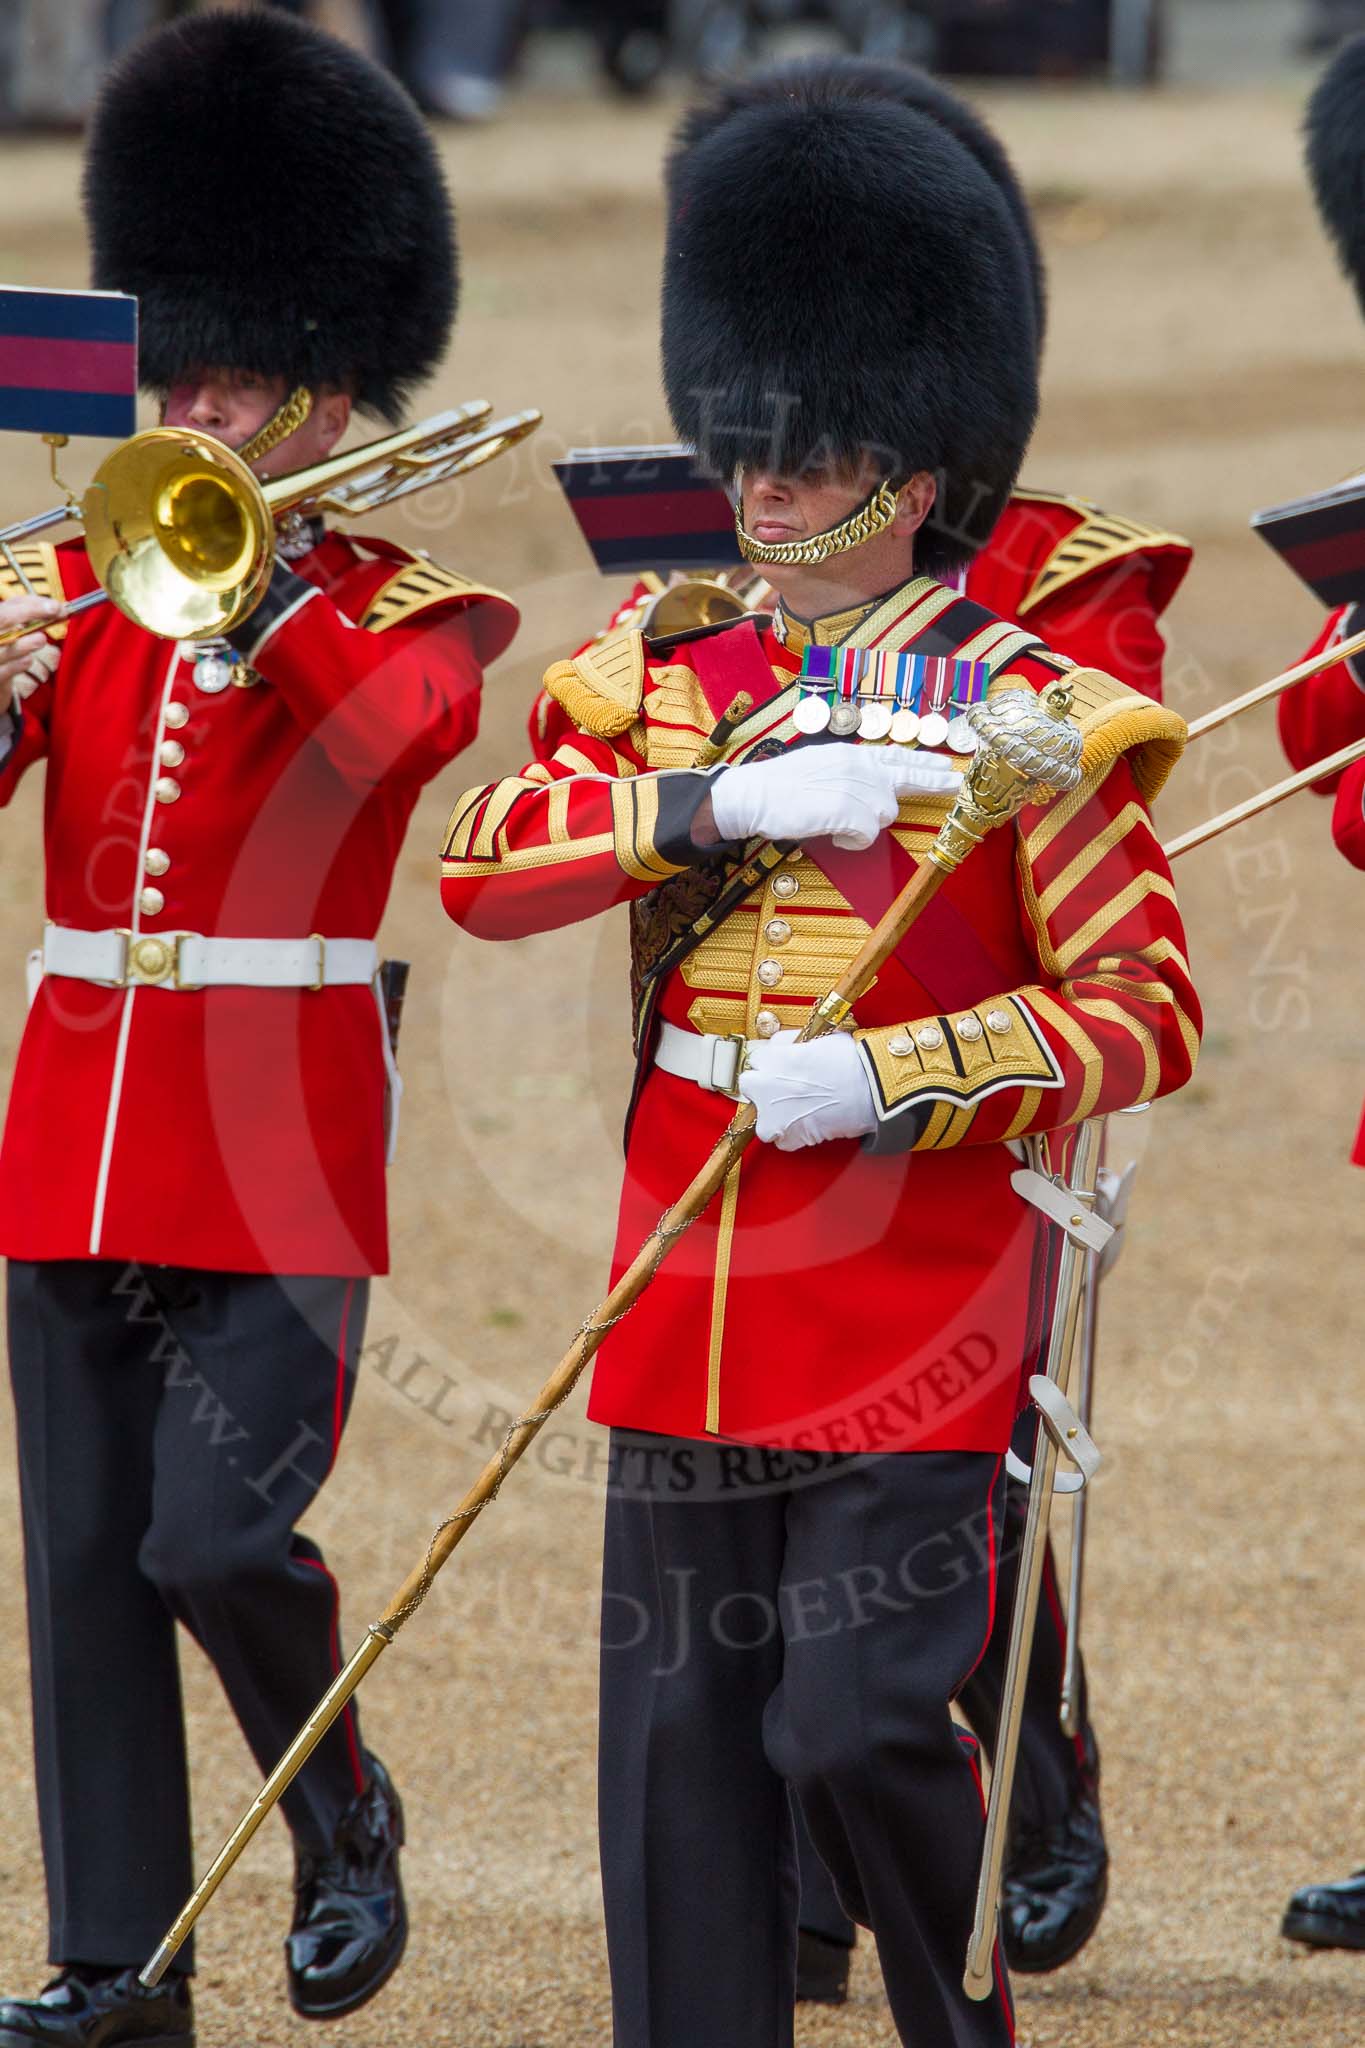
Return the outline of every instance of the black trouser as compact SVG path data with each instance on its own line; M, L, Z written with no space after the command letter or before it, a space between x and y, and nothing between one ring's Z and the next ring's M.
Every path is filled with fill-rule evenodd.
M51 1960L124 1964L146 1960L191 1887L191 1843L185 1748L174 1622L182 1619L211 1659L264 1774L336 1674L338 1592L317 1548L293 1530L329 1470L351 1398L369 1282L130 1267L103 1261L12 1262L9 1271L9 1348L16 1410L25 1549L38 1801L49 1898ZM282 1803L300 1845L323 1849L363 1780L358 1728L349 1712L315 1753Z
M1017 1824L1043 1827L1063 1816L1080 1791L1088 1764L1084 1738L1068 1739L1060 1728L1059 1711L1066 1652L1065 1607L1049 1542L1025 1698L1011 1814ZM1024 1484L1007 1479L1003 1539L994 1622L983 1657L957 1698L989 1758L995 1751L1028 1490ZM800 1894L800 1925L838 1944L853 1945L857 1928L841 1908L832 1879L815 1850L798 1812L796 1816ZM1020 1418L1015 1434L1015 1452L1026 1464L1032 1461L1037 1415L1031 1406ZM1080 1681L1081 1725L1088 1727L1088 1703L1083 1666Z
M948 1703L979 1654L989 1626L1002 1491L1000 1460L977 1453L800 1457L615 1432L606 1519L600 1742L600 1835L616 2048L789 2048L793 2038L796 1912L794 1849L786 1779L799 1797L818 1850L848 1910L876 1932L888 1996L901 2040L915 2048L1000 2048L1011 2039L1004 1988L978 2006L961 1989L984 1825L973 1743L954 1729Z

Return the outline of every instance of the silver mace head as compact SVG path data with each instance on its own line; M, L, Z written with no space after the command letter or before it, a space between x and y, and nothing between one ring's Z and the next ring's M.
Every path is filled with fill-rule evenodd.
M1026 688L1007 690L967 713L979 743L962 790L927 857L951 873L990 830L1012 819L1024 806L1043 802L1075 788L1082 779L1082 735L1069 716L1074 695L1068 683L1052 685L1041 697Z

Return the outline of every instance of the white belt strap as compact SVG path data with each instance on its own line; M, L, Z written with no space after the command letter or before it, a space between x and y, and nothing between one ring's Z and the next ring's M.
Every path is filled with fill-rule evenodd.
M653 1063L667 1073L693 1082L704 1089L736 1098L738 1080L752 1045L761 1042L748 1040L741 1034L721 1035L693 1033L665 1022L660 1025Z
M693 1082L704 1089L738 1099L738 1081L753 1046L765 1041L747 1039L741 1034L721 1035L693 1033L664 1022L659 1026L653 1064L667 1073ZM1027 1156L1020 1141L1008 1140L1005 1148L1022 1161Z
M317 933L300 939L220 938L185 932L135 936L120 930L88 931L51 924L45 929L42 959L43 973L113 986L149 986L184 991L219 986L242 986L310 989L367 984L378 971L378 948L373 940L327 938Z

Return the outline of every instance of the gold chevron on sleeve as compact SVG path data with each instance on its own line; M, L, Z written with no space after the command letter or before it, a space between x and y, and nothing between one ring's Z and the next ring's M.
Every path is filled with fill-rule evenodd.
M510 602L501 593L466 578L425 557L419 557L405 564L381 586L362 616L360 623L367 630L378 633L404 622L424 610L433 606L459 600L470 602L482 599L495 599L504 604Z
M30 595L63 601L65 595L61 578L59 557L55 545L42 542L16 543L0 552L0 602ZM59 641L67 635L67 622L61 621L43 629L52 640Z
M1155 1041L1148 1027L1120 1003L1106 997L1094 997L1087 994L1074 997L1077 1008L1084 1014L1098 1020L1104 1020L1128 1032L1137 1043L1144 1061L1144 1079L1136 1101L1147 1102L1154 1096L1159 1083L1161 1070Z
M1164 876L1149 870L1138 875L1054 949L1055 966L1049 963L1050 971L1065 974L1091 951L1098 941L1150 896L1163 896L1174 905L1176 899L1174 885Z
M1066 587L1113 563L1166 547L1188 548L1188 542L1178 535L1101 511L1080 501L1057 500L1082 514L1081 523L1052 550L1019 609L1021 618Z
M1137 801L1130 801L1105 828L1086 843L1061 872L1037 896L1038 911L1042 918L1049 919L1072 892L1086 880L1135 828L1148 829L1148 815Z
M1043 1020L1051 1025L1067 1043L1083 1068L1082 1090L1073 1113L1073 1121L1080 1122L1089 1116L1100 1093L1103 1080L1103 1061L1098 1048L1065 1007L1051 992L1040 987L1034 987L1027 991L1029 1002Z

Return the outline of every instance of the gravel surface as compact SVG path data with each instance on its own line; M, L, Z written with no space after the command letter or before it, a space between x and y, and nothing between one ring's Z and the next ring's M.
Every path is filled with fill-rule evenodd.
M1361 1300L1354 1261L1365 1246L1365 1181L1345 1163L1365 1081L1358 958L1362 885L1331 851L1324 809L1304 799L1184 864L1179 880L1210 1031L1196 1083L1154 1114L1130 1244L1106 1305L1098 1429L1110 1462L1095 1501L1088 1636L1114 1862L1109 1911L1093 1944L1062 1974L1020 1986L1021 2040L1037 2048L1358 2048L1365 2035L1365 1957L1298 1952L1276 1934L1288 1890L1361 1861ZM479 1462L504 1410L531 1393L599 1292L611 1231L627 1064L622 932L614 922L505 949L481 948L441 920L433 857L458 790L522 761L521 724L540 666L586 633L609 605L551 486L547 464L566 444L659 437L667 428L656 386L657 166L668 106L607 108L542 91L494 128L445 143L463 209L468 281L462 333L431 406L484 392L505 409L540 403L549 423L527 452L392 522L393 534L513 589L526 603L524 638L489 682L483 737L421 804L398 875L386 943L416 963L405 1031L406 1129L394 1174L395 1276L377 1288L356 1417L315 1523L343 1580L351 1633L383 1605ZM1046 410L1029 475L1191 534L1201 554L1171 619L1173 701L1196 713L1296 657L1316 626L1316 607L1245 529L1249 511L1360 466L1365 334L1311 217L1295 159L1299 85L1119 100L1100 94L989 95L1042 212L1054 280ZM599 1442L578 1401L517 1478L366 1688L366 1731L405 1791L414 1928L408 1962L376 2004L330 2031L339 2048L604 2048L610 2033L596 1876L592 1787ZM207 1916L201 1949L200 2038L207 2048L279 2048L308 2037L284 2005L278 1945L289 1909L286 1839L273 1821ZM33 1821L13 1467L0 1459L3 1625L11 1650L0 1727L7 1838L0 1874L3 1986L23 1992L43 1978L42 1884ZM71 147L5 147L0 278L71 285L82 275ZM255 1775L209 1672L186 1650L201 1863L255 1790ZM40 788L34 780L7 819L0 885L0 1045L21 1027L20 959L40 923ZM1192 753L1163 806L1171 834L1279 771L1270 717L1262 712ZM802 2043L887 2048L893 2038L870 1944L863 1944L848 2009L801 2017ZM38 450L10 439L0 493L6 517L51 501Z

